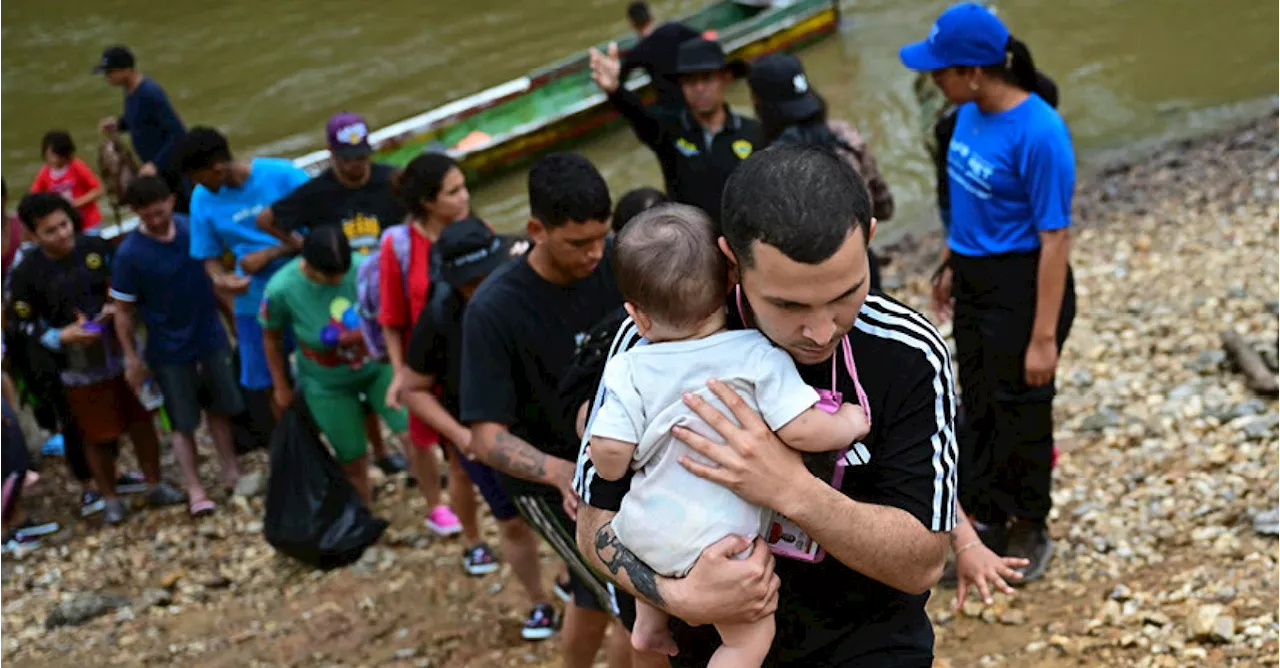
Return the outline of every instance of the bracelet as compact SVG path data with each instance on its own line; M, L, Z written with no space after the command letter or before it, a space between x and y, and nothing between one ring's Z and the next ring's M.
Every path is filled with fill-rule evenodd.
M981 539L976 539L964 544L958 548L954 548L954 554L958 556L965 551L982 543Z

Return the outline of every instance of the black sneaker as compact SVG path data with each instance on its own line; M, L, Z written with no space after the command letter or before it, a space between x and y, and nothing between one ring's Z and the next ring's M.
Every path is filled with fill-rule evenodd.
M186 495L175 488L166 482L162 481L150 487L146 497L148 505L155 507L159 507L182 504L186 502Z
M464 553L463 562L465 571L470 575L477 576L489 574L499 570L500 562L488 545L482 542L470 548Z
M1042 578L1053 557L1054 546L1044 522L1033 520L1015 520L1009 530L1008 548L1006 556L1027 559L1030 563L1025 567L1017 569L1023 576L1022 580L1010 584L1023 584Z
M37 538L31 537L24 537L20 535L15 531L11 531L4 536L0 541L0 553L15 558L21 558L40 547L40 542Z
M987 548L999 555L1003 555L1007 551L1008 541L1008 530L1005 524L994 524L980 527L975 526L975 530L979 538ZM945 587L956 587L958 580L956 568L956 561L953 554L945 566L940 582Z
M388 476L392 476L405 471L408 469L408 462L404 455L397 453L392 453L378 460L376 464L382 472Z
M81 500L80 511L81 517L88 517L102 511L104 507L104 501L101 495L96 491L87 491L83 493Z
M57 532L60 528L59 524L53 521L43 522L32 519L25 522L13 532L18 539L34 539Z
M135 472L127 472L120 475L116 481L116 492L122 494L140 494L148 491L150 487L142 474Z
M544 640L550 638L555 632L558 627L559 620L555 610L549 603L535 605L521 631L522 638L529 640Z

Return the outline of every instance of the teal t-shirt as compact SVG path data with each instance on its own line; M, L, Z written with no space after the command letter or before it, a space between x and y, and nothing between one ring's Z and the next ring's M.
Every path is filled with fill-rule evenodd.
M296 258L281 268L267 283L259 318L264 328L275 330L291 329L299 345L297 365L300 379L307 383L313 382L327 388L361 382L377 372L376 363L371 359L360 327L361 321L357 308L357 269L365 257L353 252L351 268L340 283L330 285L312 281L301 271L300 258Z

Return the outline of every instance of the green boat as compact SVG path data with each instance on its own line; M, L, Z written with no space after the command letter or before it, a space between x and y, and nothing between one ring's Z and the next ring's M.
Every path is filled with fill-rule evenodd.
M375 152L374 161L401 167L426 150L448 152L461 166L473 187L503 172L514 169L547 152L563 149L620 122L619 116L590 78L586 45L574 55L510 81L372 132L369 138ZM728 56L749 61L767 53L799 49L836 31L839 20L838 0L742 0L717 2L677 20L721 42ZM328 166L329 151L325 148L294 159L294 163L314 176ZM647 74L637 73L625 84L648 102L653 95ZM102 235L112 237L134 229L137 219L130 218ZM623 52L635 45L637 37L633 33L615 40ZM605 50L608 41L595 46Z
M608 127L619 117L591 80L585 45L576 55L535 70L526 75L373 132L370 136L377 161L402 167L424 150L447 151L463 168L471 184L476 185L501 172L518 167L545 152L560 149ZM791 0L762 3L721 1L678 20L719 40L728 55L749 60L774 51L797 49L837 30L839 4L832 0ZM327 166L328 150L320 150L298 158L295 163L314 174ZM647 100L653 96L647 75L634 75L626 85ZM624 52L638 41L631 35L614 40ZM594 45L603 50L609 42Z

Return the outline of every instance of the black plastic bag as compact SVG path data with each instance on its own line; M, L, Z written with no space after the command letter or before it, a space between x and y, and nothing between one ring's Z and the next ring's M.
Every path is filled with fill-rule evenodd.
M343 566L358 560L368 546L377 541L388 526L385 520L373 516L323 443L307 409L301 393L297 393L293 404L281 417L272 435L270 447L270 466L263 537L278 551L317 568L326 570Z

